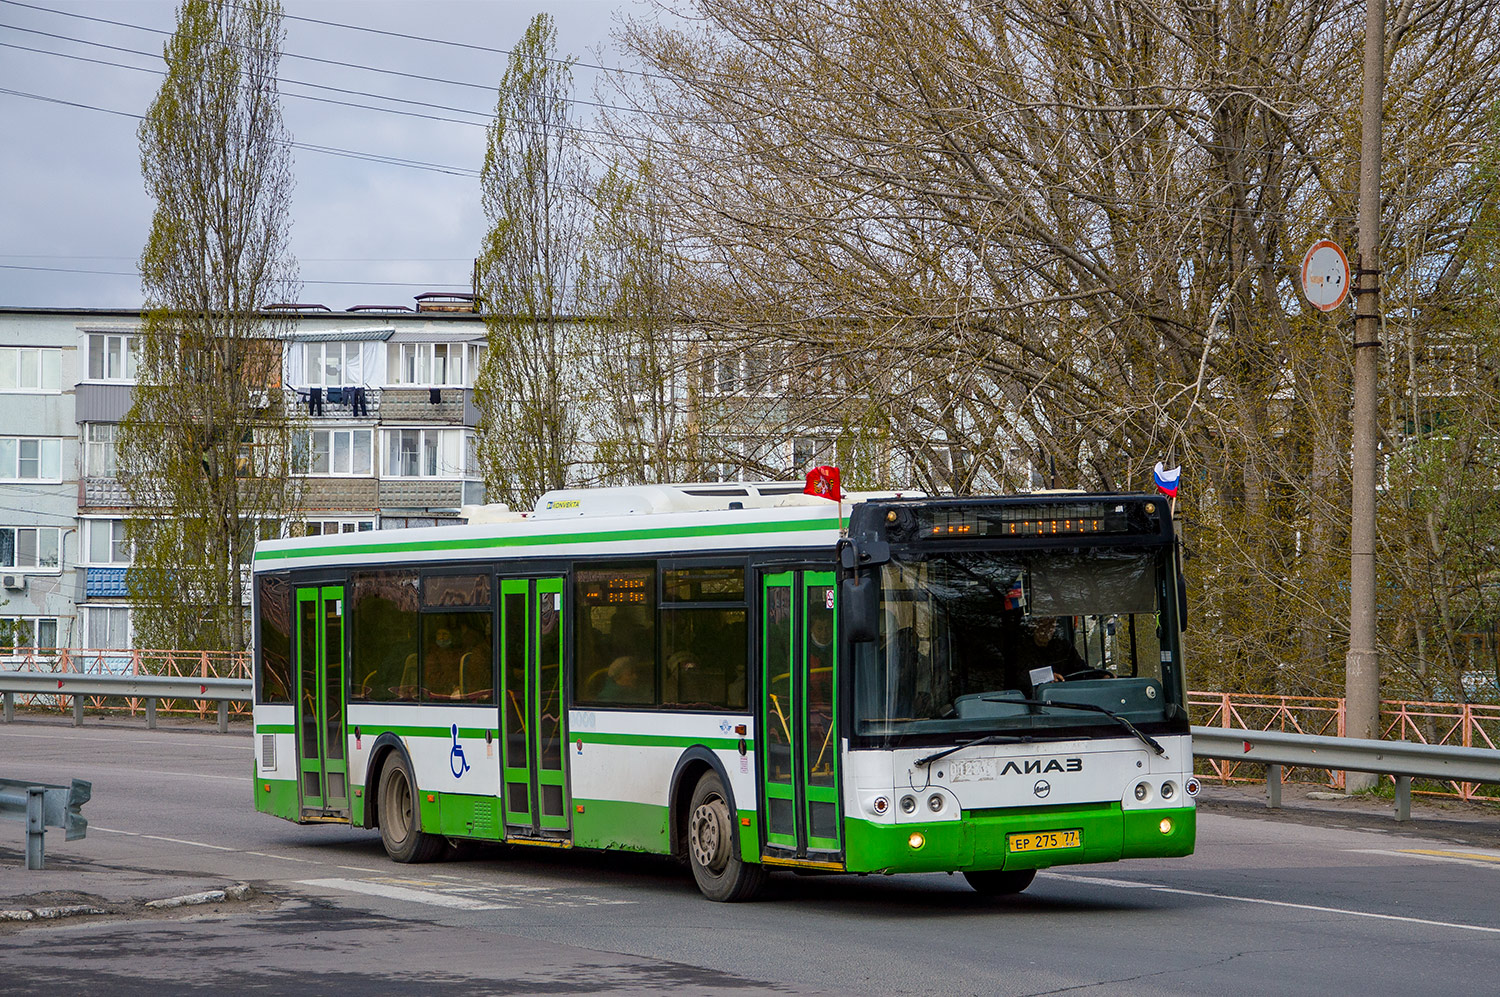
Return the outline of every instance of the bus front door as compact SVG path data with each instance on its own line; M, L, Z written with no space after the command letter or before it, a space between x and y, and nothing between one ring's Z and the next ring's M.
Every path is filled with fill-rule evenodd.
M837 678L836 579L832 572L795 570L762 575L761 610L761 681L757 724L761 751L761 818L768 860L793 859L812 865L840 865L841 841L838 794L839 741L835 727Z
M340 586L309 586L296 588L296 659L297 733L300 809L303 819L348 819L350 815L348 784L347 741L345 731L345 663L344 589Z
M507 838L565 839L570 828L565 760L566 735L563 690L562 643L564 582L561 578L501 579L501 681L502 793Z

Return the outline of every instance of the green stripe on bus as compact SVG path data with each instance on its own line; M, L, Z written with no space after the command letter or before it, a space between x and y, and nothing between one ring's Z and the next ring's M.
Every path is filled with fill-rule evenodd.
M578 732L570 733L569 739L575 743L581 740L586 744L605 745L622 745L656 747L682 747L703 746L713 750L738 750L739 739L729 738L705 738L688 735L648 735Z
M255 733L260 734L288 734L295 733L295 726L292 724L260 724L255 727Z
M659 540L714 536L733 536L772 533L791 533L838 529L838 519L813 519L782 522L760 522L709 527L679 527L656 529L636 529L602 533L552 534L533 536L484 537L458 540L404 541L347 544L287 550L257 551L254 556L256 562L334 555L390 554L458 550L485 550L502 548L543 546L551 544L591 544L640 540Z

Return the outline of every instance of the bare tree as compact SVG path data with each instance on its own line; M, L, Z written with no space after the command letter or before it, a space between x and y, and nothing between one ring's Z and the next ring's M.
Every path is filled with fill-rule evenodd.
M489 226L478 260L478 284L488 330L488 349L475 386L482 413L477 452L489 492L515 507L529 507L542 492L571 483L579 459L579 408L574 390L578 375L572 313L576 309L577 277L588 231L588 173L575 126L571 122L572 60L555 58L556 32L550 15L538 13L512 51L502 80L481 177L482 203Z
M128 585L138 607L134 615L137 644L154 647L242 649L248 645L246 574L256 539L279 533L296 500L290 470L288 416L279 404L281 324L264 310L295 295L296 266L288 247L292 178L288 136L282 122L276 76L283 36L280 5L273 0L183 0L175 33L165 45L166 77L139 131L142 173L157 208L140 262L146 303L133 403L118 435L119 473L135 508L128 532L136 550Z
M674 19L629 23L621 38L652 70L636 89L654 141L665 146L661 184L682 239L686 306L725 344L778 337L807 343L805 355L840 365L861 413L929 488L958 491L1014 486L1033 475L1066 486L1148 488L1150 466L1163 456L1186 466L1183 502L1199 617L1213 637L1195 643L1202 674L1229 687L1329 692L1339 687L1347 557L1349 340L1348 316L1309 313L1296 288L1302 250L1320 235L1353 244L1360 56L1359 0L1216 0L1187 6L1151 0L1018 0L1012 3L818 2L779 6L743 0L698 0ZM1495 130L1486 112L1500 95L1499 7L1475 0L1398 5L1389 21L1386 289L1416 314L1463 287L1469 222L1493 191L1472 164ZM1449 327L1423 319L1414 350L1449 335Z

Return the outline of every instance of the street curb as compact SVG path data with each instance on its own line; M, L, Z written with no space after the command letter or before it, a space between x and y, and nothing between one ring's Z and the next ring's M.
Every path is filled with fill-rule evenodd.
M83 915L100 915L128 913L129 907L108 909L88 904L0 909L0 924L58 919ZM143 902L140 907L149 910L164 910L229 900L234 901L246 899L255 892L249 883L241 882L220 890L213 890Z
M70 905L0 910L0 922L9 922L56 919L87 914L102 914L106 912L102 909L88 905Z
M248 883L239 883L225 889L208 891L149 901L143 905L148 909L159 910L231 900L243 900L250 894L251 888Z

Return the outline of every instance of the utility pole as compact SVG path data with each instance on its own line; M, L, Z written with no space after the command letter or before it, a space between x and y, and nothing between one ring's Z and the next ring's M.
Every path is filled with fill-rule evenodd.
M1377 382L1379 353L1379 264L1385 0L1368 0L1364 56L1356 294L1354 342L1355 367L1353 388L1350 604L1350 639L1346 660L1344 736L1356 738L1379 737L1379 662L1376 647L1375 591L1376 567ZM1374 788L1375 774L1346 772L1346 793Z

